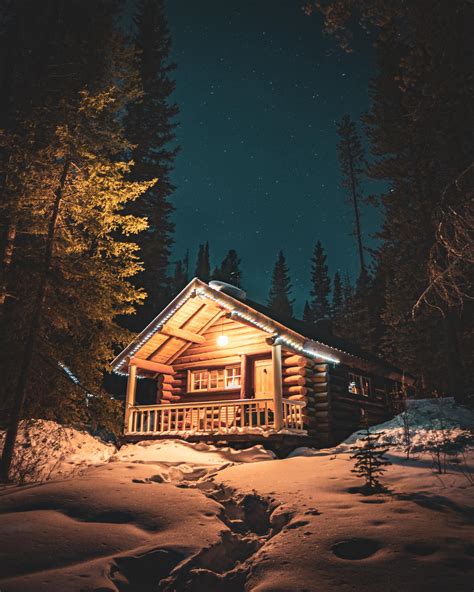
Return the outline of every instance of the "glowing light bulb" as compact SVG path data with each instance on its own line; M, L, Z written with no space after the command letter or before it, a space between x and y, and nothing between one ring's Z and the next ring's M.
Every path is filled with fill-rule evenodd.
M217 338L217 345L221 347L226 346L228 343L229 339L227 335L219 335Z

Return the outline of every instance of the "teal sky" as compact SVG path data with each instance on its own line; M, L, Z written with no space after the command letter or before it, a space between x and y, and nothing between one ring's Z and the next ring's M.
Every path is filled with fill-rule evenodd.
M373 71L372 51L366 39L357 40L354 53L345 55L332 38L322 33L322 20L319 15L309 18L302 13L300 0L227 1L205 0L198 3L187 0L168 1L168 13L173 42L172 60L177 63L175 99L180 107L178 141L181 146L173 177L177 190L174 197L176 230L174 258L181 258L190 248L192 276L198 243L209 241L213 265L219 262L229 248L236 248L242 260L243 284L251 299L266 302L271 274L278 251L282 248L289 265L298 315L309 292L310 257L316 241L320 239L326 249L331 274L338 270L356 277L358 270L356 244L352 234L352 212L340 187L340 174L336 151L337 138L335 124L346 112L356 119L369 108L368 83ZM365 206L363 213L363 229L367 246L374 246L373 234L380 223L380 212ZM368 185L367 193L375 190Z

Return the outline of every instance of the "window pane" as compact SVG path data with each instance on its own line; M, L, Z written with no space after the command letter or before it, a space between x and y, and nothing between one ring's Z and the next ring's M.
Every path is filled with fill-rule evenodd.
M223 388L224 384L224 369L217 369L209 371L209 389L216 389Z
M349 373L349 382L348 391L353 394L359 394L359 377L351 373Z
M365 396L369 396L370 392L370 379L365 377L361 377L361 386L362 394Z
M226 375L226 382L225 384L226 388L237 388L241 386L241 375L240 366L235 366L233 367L229 367L225 369Z
M208 387L208 372L205 370L201 371L192 371L192 390L206 390Z

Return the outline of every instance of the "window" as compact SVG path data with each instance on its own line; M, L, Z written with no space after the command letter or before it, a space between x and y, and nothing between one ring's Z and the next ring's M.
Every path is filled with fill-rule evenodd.
M209 389L221 389L224 387L225 373L225 369L214 369L209 371L209 375L208 386Z
M208 382L208 374L207 369L203 371L195 371L191 373L192 382L191 383L191 390L196 391L207 390Z
M234 367L229 367L225 369L225 384L226 388L236 388L240 387L241 383L241 371L240 366L232 366Z
M241 369L239 365L235 366L230 366L223 368L197 370L193 370L189 372L190 377L189 381L190 391L202 391L234 389L240 388L241 384Z
M349 380L348 391L353 394L357 394L369 397L371 393L371 379L367 377L351 373L349 373Z

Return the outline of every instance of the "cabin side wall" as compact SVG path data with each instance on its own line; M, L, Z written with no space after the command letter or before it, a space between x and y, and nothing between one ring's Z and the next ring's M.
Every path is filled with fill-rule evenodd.
M328 396L330 416L330 444L339 443L366 424L370 426L385 422L399 412L404 404L399 394L395 395L400 399L397 403L398 407L393 405L391 394L396 391L396 387L399 383L377 374L340 364L341 365L331 365L328 370ZM357 393L349 392L350 373L370 379L370 389L368 395Z
M283 351L283 396L293 400L303 400L306 404L303 412L305 428L310 436L315 439L318 446L330 446L340 442L359 429L366 422L370 425L379 424L389 419L401 410L404 403L396 388L397 383L382 376L342 364L335 365L322 360L316 361L289 351ZM371 387L369 396L349 392L350 372L370 379Z

